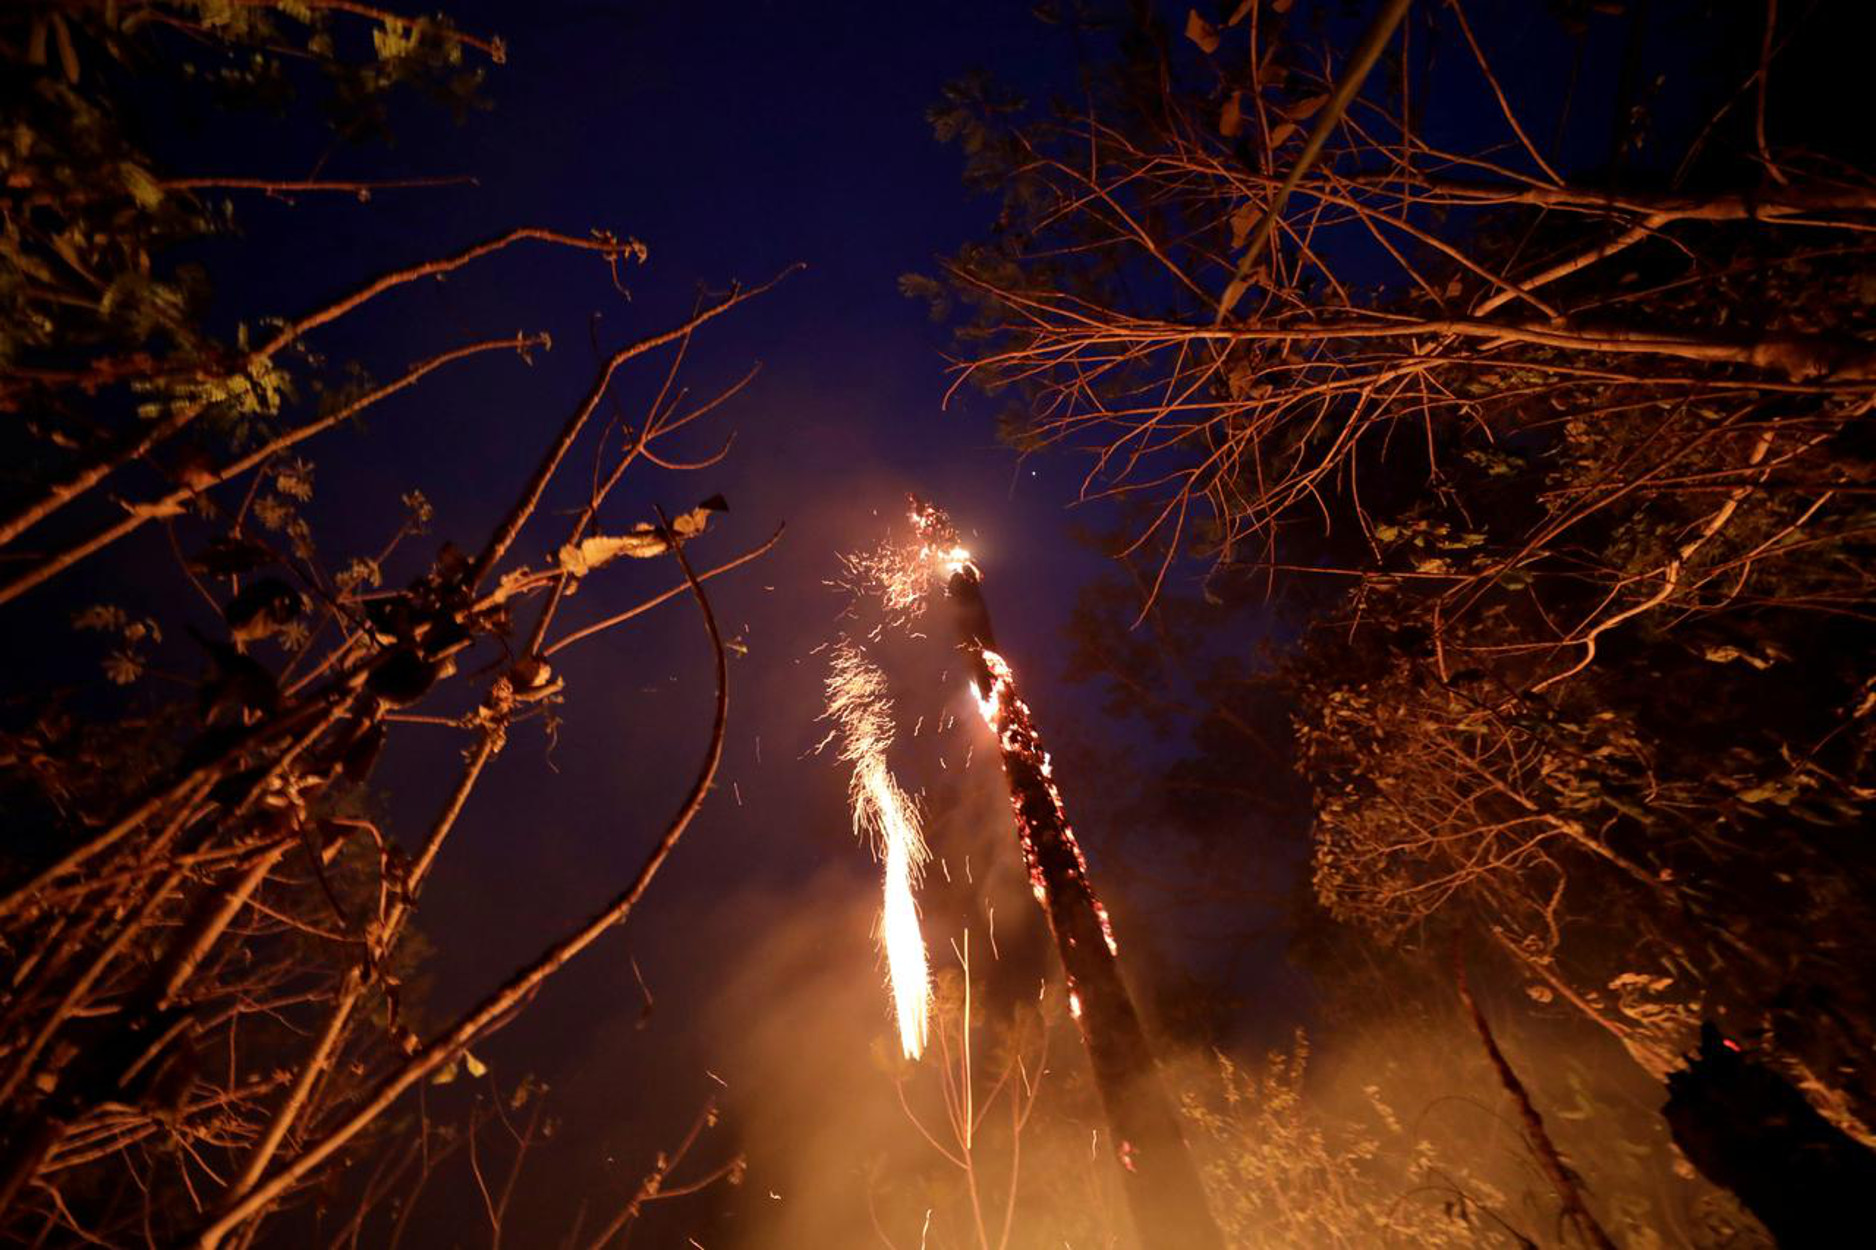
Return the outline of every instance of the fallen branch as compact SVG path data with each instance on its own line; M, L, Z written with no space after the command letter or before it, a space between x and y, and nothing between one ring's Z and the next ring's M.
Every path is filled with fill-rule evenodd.
M1563 1202L1563 1218L1573 1222L1596 1250L1616 1250L1615 1244L1590 1211L1574 1174L1561 1157L1527 1091L1499 1047L1486 1019L1470 990L1462 953L1455 942L1453 957L1458 993L1501 1084L1516 1106L1529 1143L1541 1168Z

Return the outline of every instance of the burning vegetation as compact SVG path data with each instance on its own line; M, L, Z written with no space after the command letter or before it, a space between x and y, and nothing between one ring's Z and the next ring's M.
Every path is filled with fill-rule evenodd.
M1119 950L1107 910L1096 893L1030 708L1019 696L1012 667L997 650L979 569L944 511L914 498L911 502L912 545L846 561L878 594L882 608L901 624L922 614L926 595L943 588L977 705L995 742L1008 785L1017 841L1032 894L1047 918L1064 971L1067 1010L1078 1026L1106 1114L1112 1151L1120 1167L1136 1234L1144 1247L1199 1250L1220 1243L1173 1109L1164 1093L1137 1012L1117 966ZM903 834L890 829L906 803L882 765L892 719L880 676L845 639L832 652L829 711L844 731L843 760L855 762L853 800L856 829L886 828L887 896L881 923L905 1054L916 1058L924 1040L926 971L908 889L899 900L903 874L895 876L893 838L908 837L925 853L916 830L899 817ZM915 966L901 948L916 949L916 982L900 973Z

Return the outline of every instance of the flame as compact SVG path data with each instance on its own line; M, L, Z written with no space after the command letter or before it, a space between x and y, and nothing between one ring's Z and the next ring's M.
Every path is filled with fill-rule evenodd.
M913 807L884 763L893 735L893 712L882 675L853 643L844 639L834 647L828 681L828 715L837 721L844 740L840 758L854 767L850 791L856 833L869 841L885 864L884 901L880 931L905 1055L916 1059L927 1039L931 992L929 968L913 895L928 855ZM974 583L982 578L973 556L942 509L913 499L908 514L916 537L913 542L886 543L868 552L841 556L845 588L856 598L876 599L892 625L902 626L923 614L935 589L962 575ZM1071 877L1088 880L1086 860L1064 813L1048 753L1042 749L1029 708L1016 694L1014 674L1003 656L978 641L973 652L982 662L989 689L971 685L981 713L1005 756L1026 756L1034 765L1056 810L1057 824L1075 859ZM1034 844L1019 817L1019 831L1033 894L1046 910L1050 893ZM1109 955L1119 954L1108 912L1088 891ZM1070 990L1070 1014L1081 1017L1080 996Z
M869 842L884 862L883 902L880 933L904 1056L915 1060L922 1053L928 1037L931 996L930 974L914 894L929 854L913 806L885 764L893 736L893 710L883 675L856 645L844 639L833 648L827 685L829 717L836 721L843 738L840 759L854 766L849 792L855 833Z
M912 542L886 540L870 550L839 554L842 576L832 584L846 591L854 601L877 601L889 625L900 629L920 617L928 606L933 586L963 570L977 571L970 551L960 542L948 518L934 506L913 501L909 516L916 536Z
M922 568L925 580L919 591L920 595L929 588L930 578L939 571L947 578L967 570L975 577L978 572L971 553L961 542L948 516L934 505L913 498L908 516L921 542L912 558L913 572Z
M990 693L976 695L980 711L1003 752L1032 757L1058 817L1062 834L1073 854L1076 872L1084 883L1089 882L1086 858L1067 818L1060 793L1054 781L1051 756L1039 746L1029 706L1015 694L1015 678L1009 663L997 652L986 647L979 652L991 681ZM1022 834L1033 893L1040 904L1048 907L1048 889L1026 832ZM1090 898L1109 955L1118 956L1119 950L1109 913L1098 897L1093 897L1090 884Z

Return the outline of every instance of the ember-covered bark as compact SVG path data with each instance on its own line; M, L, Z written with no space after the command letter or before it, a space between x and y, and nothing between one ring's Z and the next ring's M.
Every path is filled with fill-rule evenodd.
M1071 1007L1100 1092L1140 1243L1151 1250L1203 1250L1223 1246L1176 1118L1160 1084L1151 1050L1118 967L1117 950L1106 911L1092 888L1085 859L1068 820L1031 712L1018 694L1012 670L997 651L977 569L967 561L949 579L949 593L956 610L960 641L983 712L998 740L1019 839L1033 892L1045 913L1063 963Z

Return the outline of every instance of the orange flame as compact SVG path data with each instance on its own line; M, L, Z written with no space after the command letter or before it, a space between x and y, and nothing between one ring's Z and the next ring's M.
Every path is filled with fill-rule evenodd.
M1076 870L1084 883L1089 880L1085 856L1066 818L1062 798L1054 780L1051 756L1034 742L1033 719L1027 704L1016 695L1014 673L1005 658L994 650L984 649L980 652L993 686L988 695L976 694L979 710L1002 750L1029 754L1041 776L1060 822L1061 833L1073 854ZM1109 953L1117 957L1119 950L1112 923L1104 904L1097 898L1090 899ZM1029 865L1032 891L1041 905L1048 906L1048 890L1039 866L1032 859ZM1071 994L1071 1013L1079 1016L1079 1000Z
M914 893L929 855L913 806L885 764L893 736L893 710L883 675L855 644L843 639L833 650L827 682L828 715L837 721L842 735L841 761L853 764L850 793L855 833L869 842L884 863L884 897L879 931L904 1055L914 1060L922 1053L928 1037L931 996L930 973Z

